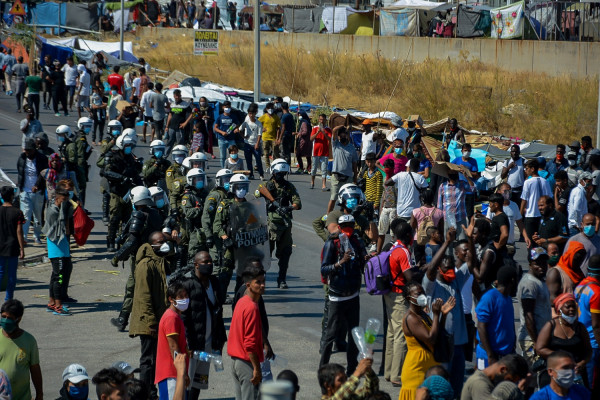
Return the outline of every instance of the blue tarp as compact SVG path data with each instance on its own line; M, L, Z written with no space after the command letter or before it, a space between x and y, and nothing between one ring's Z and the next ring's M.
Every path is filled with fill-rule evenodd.
M489 153L481 149L476 148L472 148L471 157L477 161L478 171L485 171L485 163L486 155ZM457 147L457 142L453 139L448 146L448 150L450 157L451 161L457 158L462 157L462 152L460 147Z
M60 25L64 26L66 22L67 7L58 3L38 3L36 6L31 8L32 15L31 24L38 25ZM58 29L44 28L45 32L48 34L59 34ZM65 32L62 28L60 32ZM60 14L60 20L58 19Z
M56 46L45 43L42 43L40 55L40 65L44 65L44 57L49 54L52 60L60 60L61 64L65 64L67 58L73 56L73 50L67 47Z

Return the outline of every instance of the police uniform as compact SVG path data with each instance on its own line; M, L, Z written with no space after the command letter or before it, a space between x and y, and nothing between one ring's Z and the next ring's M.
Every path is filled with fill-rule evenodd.
M222 271L222 262L221 258L222 248L222 240L220 236L216 235L213 231L213 223L214 223L217 210L222 201L228 197L227 191L222 187L214 187L208 194L205 201L202 217L202 230L206 238L207 239L211 238L214 245L209 247L209 251L216 268L214 269L213 274L218 276Z
M236 200L232 197L224 197L217 207L214 218L214 222L212 226L214 235L222 241L222 236L227 235L231 240L232 234L230 227L230 207ZM233 274L233 270L235 265L234 251L233 246L225 247L225 243L222 243L222 262L217 276L221 284L221 288L226 293L230 281ZM246 202L245 198L242 202Z
M119 150L115 145L116 138L109 137L103 139L100 144L100 155L97 160L96 164L100 171L101 178L100 181L100 190L102 197L102 218L104 223L108 225L109 218L110 196L110 190L108 180L103 176L102 172L112 156L114 152Z
M185 174L182 174L182 165L177 163L178 162L173 162L166 170L166 174L165 178L167 189L169 193L169 200L171 209L180 209L181 199L186 180Z
M181 209L186 227L188 246L188 256L191 260L198 251L207 250L205 233L202 229L202 219L204 204L207 194L206 189L195 189L188 185L186 185L181 201ZM182 239L182 244L185 244Z
M142 170L142 174L144 181L145 187L160 186L159 181L165 180L166 176L168 170L171 165L170 161L164 158L157 159L153 154L144 164Z
M292 212L282 215L272 207L268 211L269 240L271 254L276 247L275 255L278 259L279 268L279 272L277 280L278 285L282 282L286 281L286 277L293 246L292 231ZM286 207L294 205L296 210L300 210L302 206L300 197L294 185L286 180L278 183L273 180L269 180L265 185L267 189L279 204L280 207ZM260 195L257 189L256 196Z
M79 188L79 196L82 203L85 203L85 197L89 167L87 161L92 151L92 147L88 144L86 136L83 131L79 131L74 142L75 151L71 152L67 151L67 156L70 162L76 165L76 169L75 170Z

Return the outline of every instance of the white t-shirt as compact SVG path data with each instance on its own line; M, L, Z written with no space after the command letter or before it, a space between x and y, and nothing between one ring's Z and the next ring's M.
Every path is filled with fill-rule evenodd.
M63 73L64 71L65 81L65 85L70 86L75 86L78 75L77 69L75 65L72 66L72 67L67 64L65 64L62 68Z
M367 153L375 153L376 151L376 142L373 141L373 138L374 132L369 132L371 133L363 133L362 136L362 146L361 159L363 162L366 158Z
M117 118L119 113L118 109L116 108L118 101L123 100L123 98L121 95L117 94L117 95L112 96L109 105L109 120L113 120Z
M262 136L262 128L263 130L262 124L257 118L253 123L247 115L244 123L241 125L240 130L245 142L246 143L253 146L257 143L259 136Z
M81 89L80 93L79 91L80 96L90 96L91 88L90 89L91 83L91 79L90 74L85 71L84 72L80 74L80 84L82 85Z
M137 96L139 97L140 86L141 82L141 78L138 77L134 79L132 83L132 86L135 90L135 96Z
M25 172L24 189L25 192L31 192L36 183L38 174L36 168L35 161L26 158Z
M155 94L151 91L146 91L142 96L140 101L140 105L144 110L144 116L148 117L152 117L153 113L153 111L151 107L150 106L152 98L152 96Z
M523 191L521 197L522 200L527 200L527 207L525 213L525 218L536 217L540 217L541 215L538 208L538 201L540 197L544 195L553 197L553 193L547 180L538 176L527 179L523 185Z
M514 235L514 231L515 221L518 221L522 219L522 216L520 212L519 208L515 202L510 201L508 206L503 204L503 211L507 216L509 220L509 233L507 243L510 244L514 244L515 242ZM485 217L491 220L494 216L488 207L487 213Z
M519 158L515 163L515 167L508 171L507 183L513 188L518 188L523 187L524 183L524 167L523 169L524 162L523 158ZM503 167L508 167L509 164L513 162L512 158L510 158L503 163Z
M395 183L397 188L397 213L398 217L406 218L410 218L413 210L421 205L419 196L420 194L415 185L421 188L427 188L428 184L424 177L420 174L407 172L402 171L393 176L392 179Z

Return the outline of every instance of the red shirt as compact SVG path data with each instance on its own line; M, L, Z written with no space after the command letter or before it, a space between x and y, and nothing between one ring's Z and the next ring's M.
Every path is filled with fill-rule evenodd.
M394 157L394 153L392 152L380 158L379 162L383 166L384 162L388 159L392 159L394 162L394 174L398 174L400 172L406 172L406 164L408 163L408 159L407 157L402 155L398 158Z
M250 361L247 353L253 353L257 355L260 362L264 361L262 333L262 326L258 304L253 301L245 294L237 303L235 307L230 326L229 337L227 343L227 352L229 356L238 358L246 361Z
M401 287L405 286L407 282L403 274L406 271L414 267L410 251L404 244L399 241L397 241L395 249L392 252L390 256L390 274L392 279L392 291L398 293L402 293Z
M107 82L112 89L112 86L117 86L118 94L124 95L123 94L124 78L120 75L116 73L112 73L114 74L110 74L107 78Z
M178 335L177 340L181 354L187 352L187 345L185 333L185 327L182 319L176 312L169 308L164 313L159 323L158 332L158 339L155 376L155 385L166 378L177 378L177 372L174 366L174 355L171 351L168 343L167 336Z
M329 142L323 133L318 133L313 142L313 149L312 156L316 157L329 156ZM327 127L324 129L330 139L332 136L332 132L330 128ZM318 132L319 126L312 127L311 136Z

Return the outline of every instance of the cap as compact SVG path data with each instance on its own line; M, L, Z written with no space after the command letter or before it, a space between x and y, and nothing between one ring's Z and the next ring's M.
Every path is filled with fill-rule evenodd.
M63 372L63 382L68 381L76 384L80 382L85 380L89 380L88 374L86 370L82 365L78 364L70 364Z
M355 221L354 217L350 214L346 214L341 216L338 218L338 224L349 223L354 223Z
M395 117L391 119L391 123L396 127L401 127L402 125L402 118L400 117Z
M126 374L127 375L140 372L140 368L134 368L128 363L124 361L119 361L112 364L112 367L117 369Z
M541 247L537 247L531 249L528 256L529 261L536 260L541 257L544 256L548 256L548 255L545 249Z
M34 150L36 149L35 142L33 139L29 138L30 139L26 139L24 147L25 150Z
M579 176L579 180L592 180L592 178L593 178L591 173L587 171L583 171Z
M571 158L576 159L577 155L578 154L574 151L568 151L567 154L567 158Z
M374 125L373 121L369 119L365 119L362 121L362 125Z
M580 142L578 141L574 141L568 146L570 147L579 148L580 146Z

